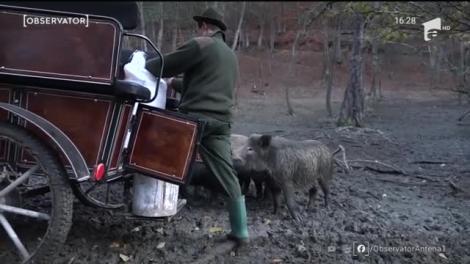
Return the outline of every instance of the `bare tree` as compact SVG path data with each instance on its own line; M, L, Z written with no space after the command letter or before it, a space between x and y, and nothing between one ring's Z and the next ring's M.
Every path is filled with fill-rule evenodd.
M278 29L279 29L281 33L283 33L287 31L287 24L285 23L283 23L283 19L285 15L285 2L282 2L280 3L281 7L281 19L277 20L279 21L279 25Z
M141 29L141 32L139 32L143 35L146 35L145 21L144 6L143 8L144 2L139 1L141 2L137 2L140 15L139 17L139 21ZM148 49L146 40L143 44L144 50L146 50Z
M306 20L304 20L302 27L302 28L297 31L296 36L292 45L291 52L291 60L289 64L288 71L288 77L289 79L293 79L294 71L294 66L296 58L296 51L297 47L300 37L304 34L306 25ZM288 113L289 115L293 115L295 114L291 104L290 97L290 92L289 94L290 87L287 85L285 85L285 97Z
M342 58L341 39L341 23L342 23L340 15L336 15L336 25L334 47L335 51L334 55L335 61L337 64L341 64L342 62Z
M378 53L379 40L377 36L373 36L372 39L371 43L372 49L372 80L370 92L374 100L378 99L378 84L380 80L379 77L380 72L379 51ZM380 10L381 3L377 2L374 2L373 5L376 12ZM376 21L377 24L380 21Z
M331 99L332 87L333 77L332 56L331 47L332 42L330 38L330 30L328 20L330 19L326 18L323 20L324 32L324 39L323 62L324 65L323 70L323 76L322 81L326 91L326 108L328 115L328 117L332 117Z
M373 99L379 99L378 88L380 80L379 73L380 75L380 66L378 48L379 42L377 38L373 38L372 41L372 80L370 92Z
M268 69L269 77L273 76L272 75L272 64L274 52L276 37L277 31L276 27L277 27L276 21L280 20L274 12L272 8L269 13L270 13L270 40L269 45L268 64Z
M235 49L237 46L241 29L244 18L246 6L246 1L242 2L242 5L240 17L237 28L235 35L234 40L232 44L232 50L236 50Z
M160 2L159 7L160 5L159 20L159 27L157 43L159 49L161 50L161 49L163 45L163 41L164 25L164 9L163 2Z
M466 69L465 61L466 55L466 45L465 41L460 41L460 45L459 49L460 57L458 73L458 92L459 90L458 96L459 104L463 103L462 102L462 95L461 91L465 91L466 83L466 73L465 75Z
M266 21L266 12L265 8L267 8L267 7L266 3L260 2L257 7L258 7L259 12L257 16L259 23L259 29L257 43L257 48L260 49L262 48L263 44L264 33Z
M353 41L352 54L350 66L350 78L346 89L339 116L338 123L339 126L350 125L358 127L363 127L364 105L364 94L362 85L362 48L363 44L365 20L363 14L356 12L355 15L355 22L353 34Z
M264 33L265 23L263 20L260 24L259 34L258 37L257 44L257 48L260 49L263 47L263 41Z
M178 33L179 27L178 19L179 15L179 4L178 2L174 2L174 9L175 15L173 19L174 19L174 25L172 35L172 50L175 50L177 46Z

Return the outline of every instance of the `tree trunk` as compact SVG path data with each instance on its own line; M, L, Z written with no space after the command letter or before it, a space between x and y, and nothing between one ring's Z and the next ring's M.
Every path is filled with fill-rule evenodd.
M364 31L364 18L362 14L357 13L355 16L355 21L353 37L353 42L351 62L350 79L346 89L340 112L339 118L337 124L340 126L350 126L361 127L363 126L364 106L364 97L363 88L361 87L362 79L362 51Z
M276 28L276 17L272 16L271 20L270 31L270 47L268 57L268 69L269 77L273 76L272 75L272 64L273 56L275 45L275 38L277 33Z
M174 10L175 14L175 17L173 18L174 22L174 25L172 35L172 51L176 50L177 46L178 28L178 20L179 14L178 9L179 7L178 2L175 2Z
M240 17L237 28L234 39L232 46L232 50L236 50L235 49L237 46L239 38L240 32L242 25L244 17L246 6L246 1L242 2L242 5Z
M226 3L224 2L220 2L221 7L222 6L220 10L221 10L221 15L224 16L225 16L226 8Z
M141 26L141 34L145 36L146 36L145 24L144 9L143 7L144 3L144 2L139 1L141 2L137 2L138 4L139 11L140 15L140 20L139 22ZM143 46L144 50L146 50L148 49L146 41L143 41Z
M465 92L466 90L467 99L467 103L469 103L470 105L470 88L468 87L467 78L467 71L468 67L466 62L468 59L468 58L470 51L468 44L468 42L467 41L464 45L464 51L463 65L464 73L462 78L463 84L463 88Z
M172 39L172 50L176 50L177 46L178 29L178 26L176 22L175 21L175 25L173 30Z
M339 15L337 15L336 18L335 42L335 61L337 64L341 64L342 63L342 59L341 40L341 19Z
M430 43L428 47L429 53L429 69L430 79L429 77L430 83L430 89L434 89L436 86L436 75L437 61L436 61L438 56L437 55L437 48L435 43Z
M291 61L289 65L288 72L288 79L293 79L293 74L294 70L293 70L295 62L296 56L296 52L297 44L299 40L302 33L302 30L298 30L296 34L296 36L292 46L291 53ZM294 115L295 113L290 101L290 95L289 91L290 89L289 85L285 85L285 97L288 113L290 115ZM292 82L287 82L290 83Z
M332 117L332 113L331 100L333 74L332 69L332 62L330 46L330 40L329 27L328 19L324 19L324 44L323 57L324 55L323 61L324 65L323 70L324 70L322 79L326 92L326 108L328 117Z
M156 23L155 21L151 21L150 26L150 35L152 36L149 36L151 39L153 43L156 43L157 38L156 29Z
M379 99L380 101L383 97L381 82L381 79L378 80L378 85Z
M458 100L460 105L462 102L462 93L465 89L465 45L464 41L460 41L460 45L459 49L460 53L460 57L458 75L458 90L462 92L459 92L458 94Z
M437 47L437 53L435 74L436 80L436 87L439 87L441 83L441 71L442 57L444 52L443 48L443 44L445 43L439 43Z
M379 59L378 48L378 41L375 37L372 41L372 81L371 88L370 92L372 97L374 100L378 99L378 82L380 71Z
M249 48L250 44L250 39L249 30L245 30L244 32L245 42L245 48Z
M258 79L257 77L259 90L260 91L263 93L265 92L264 88L263 67L263 60L262 58L258 58Z
M159 24L159 28L157 44L159 49L161 50L163 46L163 41L164 25L163 8L163 2L160 2L160 13Z
M276 23L275 25L276 17L274 16L271 17L270 26L270 53L272 54L274 49L276 33Z
M264 24L265 24L263 20L260 25L260 29L258 38L257 43L257 48L260 49L262 48L263 42L264 28Z
M282 31L280 32L283 33L287 31L287 26L285 22L284 23L285 7L285 3L283 2L281 2L281 18L279 19L280 23L280 27L278 28Z

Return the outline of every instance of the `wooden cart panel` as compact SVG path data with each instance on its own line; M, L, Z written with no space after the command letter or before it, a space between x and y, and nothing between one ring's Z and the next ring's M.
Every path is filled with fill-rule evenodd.
M26 92L25 108L43 117L55 125L65 133L74 143L82 154L89 166L92 167L100 161L100 156L106 142L113 108L112 98L108 97L76 92L63 92L39 90L30 90Z
M11 90L7 88L0 85L0 102L10 102L11 98ZM0 139L0 160L5 160L7 156L8 147L6 141ZM8 112L2 109L1 111L0 109L0 121L4 121L8 120Z
M56 19L63 18L68 19L74 17L78 19L86 19L86 16L67 16L63 14L59 15L55 13L24 11L6 10L0 12L0 74L86 82L101 84L112 84L116 71L116 60L120 37L119 25L114 21L89 17L87 25L81 24L27 24L34 19Z
M133 168L141 172L160 179L180 184L186 184L189 168L194 158L197 139L198 126L197 122L188 120L181 117L170 114L170 112L146 108L144 108L138 113L137 130L131 145L129 161L129 167Z

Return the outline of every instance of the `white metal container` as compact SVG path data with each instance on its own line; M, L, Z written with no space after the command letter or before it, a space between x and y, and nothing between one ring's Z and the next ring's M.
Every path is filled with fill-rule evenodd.
M132 211L134 215L149 217L165 217L175 215L178 211L179 207L178 198L179 186L171 183L170 183L139 174L134 175L134 181L133 185L134 187Z

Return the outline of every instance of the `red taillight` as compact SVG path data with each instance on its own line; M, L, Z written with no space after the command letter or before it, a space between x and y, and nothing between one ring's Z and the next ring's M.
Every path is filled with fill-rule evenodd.
M97 165L93 173L92 177L94 181L100 181L104 178L105 174L105 165L102 163L101 163Z

